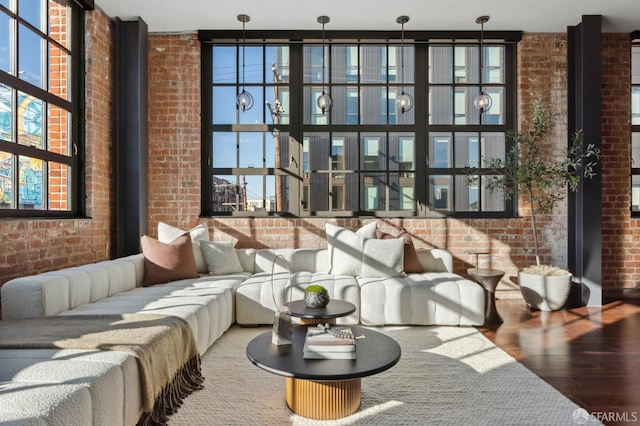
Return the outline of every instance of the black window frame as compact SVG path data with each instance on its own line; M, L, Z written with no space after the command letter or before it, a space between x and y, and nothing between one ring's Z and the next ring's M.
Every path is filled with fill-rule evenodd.
M70 94L67 100L58 97L7 72L0 70L0 83L12 89L34 97L39 100L66 110L70 113L72 137L68 156L41 149L22 145L15 141L0 140L0 150L14 154L28 156L48 162L50 161L70 166L68 190L70 189L68 210L44 210L26 209L17 207L0 209L0 218L77 218L86 216L85 196L86 188L84 165L85 149L85 22L84 10L94 10L94 0L55 0L73 10L68 24L72 27L69 32L70 40L68 52L70 56ZM47 40L51 40L49 34L42 32L6 7L0 5L0 13L38 32ZM17 188L17 168L13 167L14 187ZM11 60L16 61L19 54L18 49L14 49L15 55ZM15 0L18 7L20 0ZM48 138L47 134L42 138Z
M360 210L338 211L305 211L299 206L303 197L302 187L292 197L297 204L294 210L269 212L213 212L212 193L213 186L212 151L212 136L214 127L212 123L212 51L215 44L241 44L243 36L242 31L224 31L202 30L197 34L201 44L202 154L201 217L228 216L250 216L337 217L364 216L397 217L513 217L517 210L517 200L505 200L505 210L498 212L446 212L430 209L427 179L428 175L438 174L439 169L428 169L428 132L439 130L446 131L452 126L432 125L427 124L428 104L427 95L421 100L419 93L427 93L428 47L430 43L463 43L467 45L479 45L479 31L405 31L405 43L416 46L414 80L412 84L415 90L414 125L397 124L381 126L325 125L314 126L302 123L302 106L297 106L299 113L291 112L291 122L285 126L278 126L279 130L288 133L292 139L299 141L300 159L297 163L302 163L302 137L307 131L346 133L350 132L365 133L384 131L391 133L411 132L415 134L415 176L414 195L417 201L414 211L389 211L385 212ZM290 94L292 99L299 99L302 105L302 51L305 44L318 44L321 37L320 31L247 31L245 35L247 45L259 43L288 43L290 48ZM522 31L485 32L485 47L491 43L498 43L505 46L505 119L502 125L490 128L494 132L504 132L515 127L517 111L517 44L522 38ZM394 45L400 42L400 32L370 31L326 31L327 44L352 43L380 43ZM448 174L466 175L468 170L464 167L452 167L445 169ZM487 129L481 125L465 125L463 131L480 132ZM298 181L302 179L302 164L299 164L298 174L289 178ZM269 132L276 129L265 118L264 126Z

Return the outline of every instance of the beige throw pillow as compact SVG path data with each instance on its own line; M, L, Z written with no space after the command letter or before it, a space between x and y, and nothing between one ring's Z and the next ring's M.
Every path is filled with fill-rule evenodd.
M329 261L331 268L330 272L335 275L347 275L356 276L360 274L362 266L363 246L364 240L374 238L377 225L375 221L360 228L356 232L331 224L325 224Z
M223 242L201 241L199 243L210 275L218 275L242 272L244 271L234 247L234 243L230 242Z
M406 275L403 270L404 250L405 243L404 239L366 239L363 245L363 255L362 268L360 278L376 278L401 277Z

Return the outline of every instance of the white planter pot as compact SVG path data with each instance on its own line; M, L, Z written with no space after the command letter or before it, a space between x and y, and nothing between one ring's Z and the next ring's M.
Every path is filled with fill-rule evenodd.
M554 311L559 309L566 303L571 287L571 275L563 276L549 276L533 275L522 272L519 272L518 278L521 293L526 303L533 309L545 311Z

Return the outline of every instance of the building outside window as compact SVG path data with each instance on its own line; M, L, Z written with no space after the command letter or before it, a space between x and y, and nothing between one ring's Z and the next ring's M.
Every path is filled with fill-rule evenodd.
M203 215L251 215L288 214L299 216L375 215L380 216L463 216L506 217L513 214L514 202L499 194L488 194L481 179L471 184L467 178L469 168L482 166L481 158L503 157L508 148L504 133L515 124L515 49L521 33L503 33L499 41L485 41L483 60L481 65L478 39L446 39L425 33L415 34L422 41L406 40L402 53L399 34L364 33L355 43L352 38L342 40L334 35L323 46L314 32L301 34L303 41L270 43L268 33L261 32L258 42L248 31L246 47L228 32L201 31L203 65ZM252 110L241 112L235 105L235 97L244 88L256 99ZM491 109L482 114L472 103L482 89L494 100ZM414 97L415 107L402 114L395 102L403 91ZM334 105L323 113L316 103L323 91L330 94ZM282 108L273 114L276 103ZM243 47L246 55L243 73Z
M640 216L640 38L632 38L631 55L631 72L632 76L631 83L631 153L631 212L632 216Z
M82 12L77 6L61 1L38 0L34 1L0 1L0 102L0 216L57 216L80 215L82 207L79 195L82 174L78 166L78 155L83 146L78 125L82 112L77 109L77 97L83 95L82 82L77 55L81 52Z

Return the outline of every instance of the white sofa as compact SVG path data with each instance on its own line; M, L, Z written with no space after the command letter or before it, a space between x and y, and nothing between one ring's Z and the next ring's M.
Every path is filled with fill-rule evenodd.
M341 323L372 325L398 324L471 326L484 322L484 292L481 286L452 272L452 256L448 251L439 249L418 251L420 262L428 272L398 277L366 278L332 274L327 249L236 249L243 272L221 275L208 275L141 288L145 268L143 254L10 280L1 287L3 320L62 315L157 313L181 317L189 322L201 355L235 322L241 325L272 324L275 307L290 299L301 299L305 287L312 283L320 283L329 289L330 297L349 301L358 308L352 315L339 319ZM62 349L0 349L0 423L15 425L67 424L134 425L142 414L141 389L136 361L125 352Z

